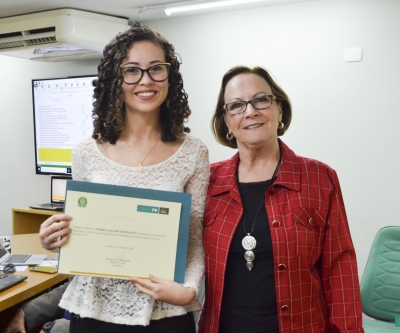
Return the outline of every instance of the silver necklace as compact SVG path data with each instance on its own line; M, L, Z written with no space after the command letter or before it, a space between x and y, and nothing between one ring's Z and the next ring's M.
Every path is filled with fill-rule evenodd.
M265 201L265 195L264 195L253 221L251 231L249 232L246 231L246 217L244 214L243 227L245 236L242 240L242 247L246 250L244 256L246 263L246 267L250 270L254 267L253 262L255 258L255 255L253 251L255 248L257 243L255 237L251 235L253 232L255 227L255 223L260 213L262 208ZM281 162L282 156L280 151L280 157L277 165L273 175L271 179L271 183L268 187L272 184L277 175Z

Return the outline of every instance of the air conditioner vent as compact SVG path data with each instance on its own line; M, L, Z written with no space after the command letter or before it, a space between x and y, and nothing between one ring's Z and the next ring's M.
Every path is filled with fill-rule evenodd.
M53 27L48 27L37 29L26 30L1 34L0 35L0 49L10 49L20 47L24 47L47 44L57 43L56 34L56 27L52 26Z
M26 41L28 46L39 45L41 44L56 43L57 41L55 37L49 37L45 38L36 38L30 39Z
M30 35L32 35L41 33L50 32L55 32L56 30L57 29L53 26L54 27L43 28L37 29L33 29L26 32Z
M17 37L18 37L22 36L22 32L21 31L17 31L17 32L6 33L0 34L0 40L4 38Z
M19 47L23 47L24 45L23 41L6 42L1 42L1 38L0 40L0 49L6 49Z

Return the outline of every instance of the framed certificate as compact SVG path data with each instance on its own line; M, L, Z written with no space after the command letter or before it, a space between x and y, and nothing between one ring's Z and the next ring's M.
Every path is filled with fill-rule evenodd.
M60 249L58 273L126 279L132 276L147 278L151 274L161 278L170 279L180 283L184 283L189 232L191 201L191 194L129 187L68 180L67 185L64 213L74 217L70 224L72 231L69 241Z

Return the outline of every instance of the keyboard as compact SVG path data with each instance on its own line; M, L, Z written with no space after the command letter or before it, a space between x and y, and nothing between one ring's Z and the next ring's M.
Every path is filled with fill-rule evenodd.
M63 208L64 206L64 204L50 203L46 204L43 204L43 207L48 208Z
M27 276L15 275L4 275L0 274L0 293L5 290L27 279Z
M4 264L16 262L14 263L24 263L32 256L30 255L16 254L12 254L8 259L3 262Z

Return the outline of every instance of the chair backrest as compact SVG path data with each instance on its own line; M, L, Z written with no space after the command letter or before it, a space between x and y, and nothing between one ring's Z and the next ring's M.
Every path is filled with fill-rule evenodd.
M363 312L370 317L381 320L395 322L395 316L400 316L400 226L391 226L380 229L375 237L361 283L361 292Z

